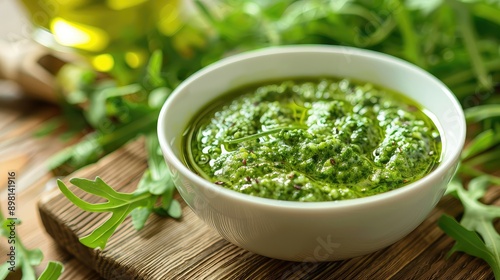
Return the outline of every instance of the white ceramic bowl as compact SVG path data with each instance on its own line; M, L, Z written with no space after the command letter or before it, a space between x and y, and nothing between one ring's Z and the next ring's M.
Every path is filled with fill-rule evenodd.
M309 45L299 46L274 47L237 55L223 59L197 72L176 88L163 107L158 120L158 134L164 157L172 173L179 193L198 216L229 242L255 253L273 258L296 261L329 261L355 257L378 250L394 243L416 228L426 217L441 198L456 168L465 138L465 124L463 110L450 90L437 79L421 69L409 63L381 53L345 47ZM436 169L418 181L395 190L369 197L333 202L301 202L281 201L251 196L220 187L201 178L186 167L182 160L182 138L188 124L201 108L227 91L246 84L280 78L306 77L329 76L346 77L369 82L398 91L416 100L435 116L443 144L442 161Z

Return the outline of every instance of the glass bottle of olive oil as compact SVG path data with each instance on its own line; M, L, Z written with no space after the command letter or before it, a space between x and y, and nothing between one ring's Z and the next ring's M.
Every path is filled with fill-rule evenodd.
M119 64L132 68L138 68L146 62L149 42L148 37L154 32L167 36L173 36L182 26L179 14L179 7L182 0L21 0L28 11L31 21L35 26L34 39L42 44L55 49L68 48L75 50L88 58L96 70L106 72L110 71Z

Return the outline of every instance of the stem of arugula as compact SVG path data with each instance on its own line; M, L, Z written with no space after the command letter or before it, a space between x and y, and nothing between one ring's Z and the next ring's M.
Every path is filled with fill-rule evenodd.
M462 164L459 169L459 173L461 173L469 175L474 177L483 176L487 176L489 180L492 184L499 185L500 185L500 177L495 176L479 170L473 167L466 164Z
M400 0L397 0L398 8L394 11L394 15L399 25L400 30L403 38L404 52L407 59L416 64L424 68L425 68L425 63L423 59L423 56L420 52L419 47L420 45L418 41L417 35L414 28L412 18L408 11L404 5Z
M492 89L492 83L480 54L476 43L477 41L476 35L474 33L473 25L470 12L465 3L460 2L455 0L451 0L453 6L457 14L456 15L458 26L462 34L465 47L470 57L472 66L479 83L479 86L484 89Z

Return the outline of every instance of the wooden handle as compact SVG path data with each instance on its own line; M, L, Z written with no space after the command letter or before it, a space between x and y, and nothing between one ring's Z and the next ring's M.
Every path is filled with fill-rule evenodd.
M53 102L57 102L57 96L55 88L55 76L61 67L67 62L66 58L62 58L63 55L57 53L41 45L34 42L10 43L0 41L0 78L11 80L17 83L21 88L25 94L38 99Z

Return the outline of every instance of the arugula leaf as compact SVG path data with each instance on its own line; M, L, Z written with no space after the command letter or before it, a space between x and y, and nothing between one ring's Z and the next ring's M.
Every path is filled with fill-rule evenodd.
M85 179L74 178L69 181L79 188L88 193L107 199L107 202L93 204L83 200L70 191L66 185L60 180L58 180L58 186L61 191L71 202L85 211L94 212L111 212L112 216L87 236L80 238L80 242L90 248L99 248L104 249L108 240L133 209L141 207L146 207L154 203L156 197L148 193L137 194L133 193L130 194L117 192L98 177L93 181Z
M36 279L35 271L33 267L39 265L43 258L42 252L38 249L33 249L29 250L24 246L18 236L16 235L14 239L15 243L16 253L16 262L15 269L20 268L22 272L23 278L28 280L32 279ZM10 231L6 225L11 222L4 218L0 210L0 220L2 221L2 225L3 229L2 234L7 238L10 236L6 233ZM8 269L9 265L5 265L0 268L0 275L7 274L9 273ZM20 226L20 221L16 219L16 226Z
M3 263L0 267L0 279L6 279L9 274L9 270L8 269L10 265L7 262Z
M484 176L488 178L491 183L498 185L500 185L500 177L490 174L481 170L468 165L469 164L462 164L459 170L459 174L462 175L467 175L475 177L482 176Z
M153 205L147 205L149 206L140 207L133 209L131 213L130 213L133 225L136 230L139 230L143 228L146 222L150 215L153 211Z
M474 14L478 16L479 17L483 18L497 24L498 25L500 25L500 17L497 16L500 12L500 7L499 5L493 6L495 5L489 5L485 3L478 2L473 8Z
M163 63L163 55L161 50L157 50L152 53L150 59L146 69L147 71L143 81L146 85L146 88L159 88L165 86L165 79L161 76L161 71Z
M162 196L162 201L161 206L155 208L153 204L137 208L132 211L132 221L135 228L139 230L143 228L146 221L150 214L153 212L163 216L170 216L174 218L180 218L180 213L174 211L173 214L168 212L172 202L178 202L173 199L173 194L175 190L175 186L172 180L170 172L163 158L156 133L151 133L146 136L146 148L148 156L148 164L149 168L145 171L137 187L136 193L148 192L154 195ZM166 211L161 211L158 209L163 209Z
M89 109L85 111L86 115L86 118L92 126L98 128L107 117L108 112L110 109L106 107L111 105L108 104L108 100L115 97L121 97L136 94L140 92L143 88L138 84L131 84L126 86L116 87L108 87L92 92L90 99Z
M170 216L174 218L180 218L182 214L182 209L180 203L176 200L172 200L172 201L168 208L167 213ZM161 208L164 209L166 208Z
M175 187L172 180L170 172L163 158L160 147L157 135L154 131L146 136L146 147L148 158L148 164L149 168L144 174L137 188L139 192L146 190L152 194L156 195L160 195L168 191L173 191Z
M151 108L161 108L167 99L171 92L172 91L168 88L164 87L160 87L151 91L149 95L148 104Z
M36 130L33 134L34 137L41 137L49 135L54 131L60 128L64 124L64 120L59 116L50 119L44 122L40 129Z
M22 273L23 280L32 280L36 279L35 271L33 267L39 265L43 259L43 255L40 249L27 249L23 244L20 239L17 233L15 237L14 237L12 245L15 246L16 254L16 258L15 269L21 269ZM10 238L10 229L8 225L13 221L9 220L4 217L0 206L0 235L6 238ZM9 269L11 265L6 262L0 266L0 279L5 279L11 271ZM47 279L54 280L59 278L60 273L58 274L53 274L53 278L38 278L41 279ZM20 221L15 219L15 225L16 227L20 225ZM62 270L62 265L60 265L60 266ZM53 269L51 265L51 269ZM49 267L45 268L48 269Z
M500 117L500 104L488 104L486 105L482 105L476 106L469 108L464 111L465 115L466 121L471 123L474 122L478 122L483 121L487 119L496 117Z
M496 132L492 129L488 129L483 131L474 138L467 146L462 152L461 159L465 160L472 157L477 155L487 150L492 148L496 145L500 143L500 134Z
M462 203L464 207L464 213L459 225L452 217L444 215L439 219L439 225L444 232L456 240L456 243L450 252L450 254L457 251L461 251L476 257L484 259L492 268L496 278L500 278L500 236L494 226L495 219L500 218L500 207L490 205L486 205L479 201L485 194L489 185L489 179L486 175L474 178L470 181L468 190L465 189L460 181L456 178L449 186L447 192L458 198Z
M456 221L454 218L448 215L442 215L438 221L438 225L445 233L451 237L456 240L456 243L447 255L448 257L455 252L460 251L476 257L481 258L484 260L492 267L498 266L498 260L491 251L490 252L482 240L476 232L469 230ZM497 278L500 271L496 271L495 274Z
M483 130L474 137L464 149L461 156L462 161L458 172L463 175L478 176L488 177L489 181L500 186L500 177L485 172L488 163L496 161L500 158L500 150L498 149L500 142L500 134L498 133L500 129L500 124L498 120L500 116L500 106L493 104L488 105L482 105L469 108L465 110L465 116L468 123L472 125L481 125Z
M50 262L49 262L46 268L42 273L38 279L39 280L54 280L59 278L64 270L63 266L60 262L56 262L52 261Z
M484 89L492 89L492 81L485 68L483 59L478 48L476 35L475 30L473 24L471 12L466 3L459 1L450 1L452 5L456 12L458 25L459 25L465 48L469 55L471 62L473 70L478 80L478 85Z
M73 185L90 194L100 197L105 198L106 202L93 204L86 201L77 196L60 180L58 180L58 186L62 193L74 204L84 210L90 212L110 212L112 215L103 223L96 228L88 235L80 238L80 242L86 246L92 248L99 248L104 249L109 239L123 222L128 215L132 215L133 223L134 227L138 229L143 227L150 213L156 210L155 203L160 197L169 199L170 204L172 201L172 194L174 187L165 187L162 192L158 192L158 182L151 180L153 187L150 188L156 193L149 192L149 184L143 186L134 193L124 193L116 191L108 185L100 178L97 177L93 181L88 179L74 178L70 180ZM171 216L175 218L181 217L175 205ZM170 180L170 176L167 176L168 180ZM152 172L146 172L148 175ZM157 207L162 208L163 206Z
M78 143L65 149L58 153L49 160L48 164L50 168L60 174L67 174L72 172L87 165L95 162L105 155L116 150L131 140L136 138L140 135L152 131L156 128L157 117L156 112L152 112L143 116L135 118L135 121L123 125L111 132L106 133L96 131L87 135Z

